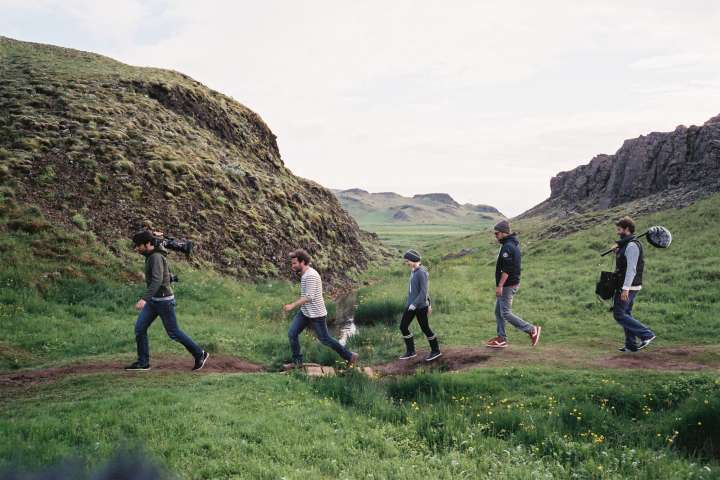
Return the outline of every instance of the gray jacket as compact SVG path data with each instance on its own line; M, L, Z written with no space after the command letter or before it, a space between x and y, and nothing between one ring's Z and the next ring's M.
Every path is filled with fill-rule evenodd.
M428 291L429 293L429 275L425 266L421 266L411 272L409 286L409 291L406 303L406 309L411 305L414 305L416 309L424 308L429 306Z
M171 286L170 271L166 257L168 252L158 246L151 254L145 256L145 270L146 290L142 298L148 302L154 297L165 297L172 296L173 292Z

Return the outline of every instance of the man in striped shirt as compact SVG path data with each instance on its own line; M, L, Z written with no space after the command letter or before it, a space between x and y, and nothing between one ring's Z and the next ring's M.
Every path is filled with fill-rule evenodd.
M300 307L293 320L288 332L289 341L291 346L293 363L285 366L289 367L302 366L303 360L299 340L299 334L308 327L312 327L319 341L334 350L351 365L357 362L358 354L350 351L329 334L326 322L327 314L323 296L322 281L318 272L310 266L310 256L305 250L299 249L290 254L291 267L294 272L301 274L300 298L292 303L284 305L284 311L289 312Z

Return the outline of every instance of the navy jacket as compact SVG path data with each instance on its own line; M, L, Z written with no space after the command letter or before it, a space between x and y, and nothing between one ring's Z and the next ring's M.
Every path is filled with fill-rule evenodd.
M497 259L496 268L496 286L499 284L502 273L508 273L508 278L504 286L509 287L519 285L521 272L521 253L518 240L517 235L513 233L501 241L502 245Z

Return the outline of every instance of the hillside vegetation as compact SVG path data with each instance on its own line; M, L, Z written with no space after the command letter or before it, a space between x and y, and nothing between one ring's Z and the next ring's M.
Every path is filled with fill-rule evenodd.
M355 221L347 215L330 191L311 181L296 177L283 164L274 134L256 113L230 98L209 89L181 73L157 69L132 67L102 56L58 47L21 42L0 36L0 200L20 206L36 205L51 224L92 232L107 246L146 225L197 242L196 260L210 262L214 268L242 277L283 275L288 250L301 246L313 253L329 279L344 281L364 268L370 258L382 255L373 237L360 231Z

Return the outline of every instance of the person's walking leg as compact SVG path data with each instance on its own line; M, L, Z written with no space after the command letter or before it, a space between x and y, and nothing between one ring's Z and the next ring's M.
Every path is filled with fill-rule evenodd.
M326 322L326 317L319 317L319 318L310 319L315 333L319 341L324 345L332 349L348 362L352 359L352 353L329 334Z
M501 306L500 306L502 318L509 323L518 329L528 334L532 334L534 331L534 326L526 322L519 317L513 314L512 307L513 298L518 289L515 287L507 287L503 289L503 293L500 298L501 302Z
M623 328L625 335L625 342L624 346L628 349L633 351L637 349L637 339L635 335L628 329L623 327Z
M158 314L150 302L146 302L144 307L139 314L134 327L137 346L137 353L138 357L137 362L141 365L149 365L150 356L149 345L149 341L147 331L153 321L157 318Z
M626 332L630 331L630 334L643 340L651 339L655 336L654 332L646 326L637 320L632 315L632 310L637 291L629 291L629 298L627 302L623 302L620 297L620 292L616 293L614 300L613 314L616 321L623 327Z
M301 350L299 339L299 335L308 326L308 320L301 311L298 311L294 317L288 331L288 336L292 354L293 363L300 366L303 362L303 357Z
M406 309L403 314L400 324L400 330L404 340L406 346L406 350L405 354L400 358L402 359L411 358L415 356L415 350L413 334L409 331L409 326L413 319L415 315L415 311L408 310Z
M490 348L504 348L507 346L507 342L505 328L505 321L502 312L502 306L503 302L501 297L496 297L495 310L494 310L496 321L496 336L487 342L486 346Z
M634 339L634 335L629 329L624 326L625 306L620 298L620 292L615 292L613 299L613 317L624 331L625 335L625 348L632 350L632 351L636 350L636 347Z
M432 330L429 324L428 313L428 307L417 310L417 314L418 324L419 324L429 343L431 350L430 357L436 358L440 352L439 347L439 343L436 335Z
M170 339L183 345L186 349L196 360L202 358L204 351L186 334L180 329L177 323L175 307L176 307L176 300L169 301L160 301L152 302L157 310L160 316L166 331Z
M639 292L637 291L631 291L629 297L629 304L627 309L627 313L634 322L636 322L640 330L644 330L642 333L637 335L640 339L640 343L638 346L639 350L643 349L648 346L650 342L655 339L656 335L650 328L643 324L632 316L632 310L634 306L634 302Z
M504 318L502 314L502 297L496 297L495 313L497 329L497 337L504 339L506 338L505 326L505 322Z

